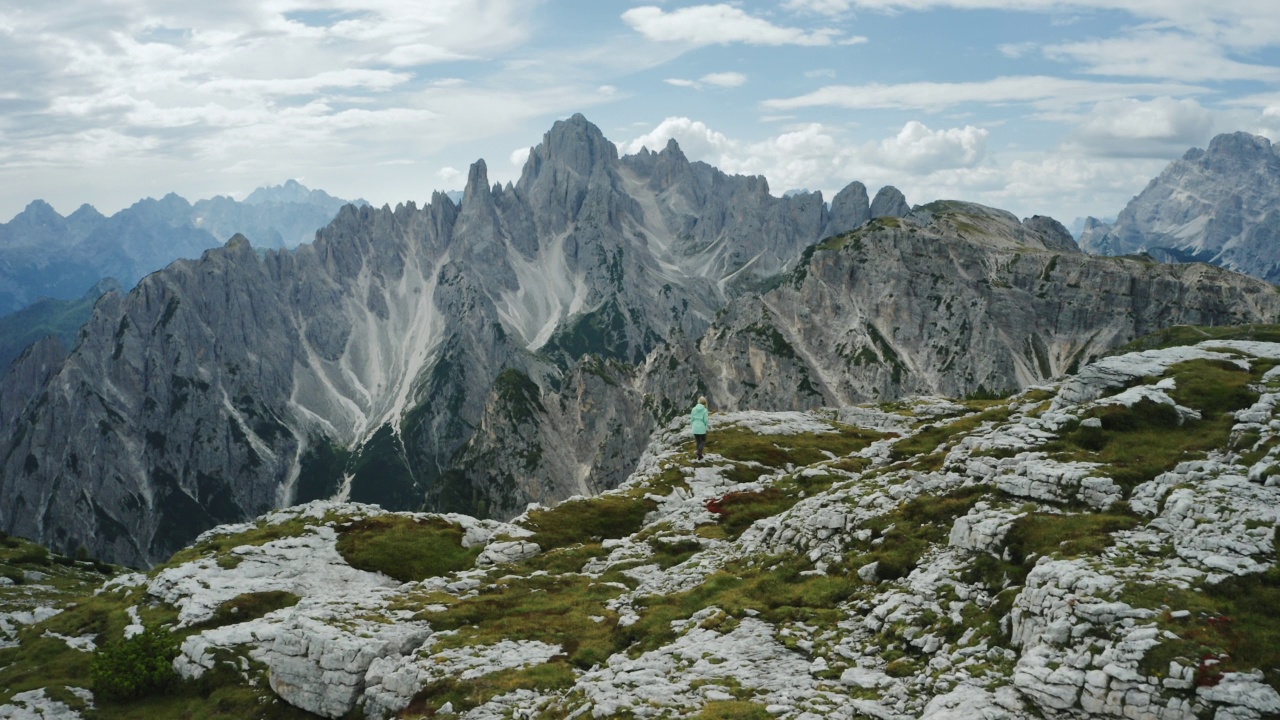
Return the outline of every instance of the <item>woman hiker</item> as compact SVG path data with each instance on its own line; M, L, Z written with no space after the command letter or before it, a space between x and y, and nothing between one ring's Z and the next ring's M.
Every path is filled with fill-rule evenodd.
M691 427L696 443L697 459L702 461L709 426L708 421L709 412L706 406L708 400L701 395L691 413Z

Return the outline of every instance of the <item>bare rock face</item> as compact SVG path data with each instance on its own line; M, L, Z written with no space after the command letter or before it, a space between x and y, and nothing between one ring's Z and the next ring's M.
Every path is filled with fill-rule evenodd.
M903 217L911 211L911 207L906 201L905 196L896 188L892 186L885 186L879 190L870 205L869 212L872 219L884 217Z
M1087 226L1079 241L1086 252L1111 255L1147 253L1159 260L1173 262L1205 261L1273 282L1280 280L1280 258L1275 241L1280 223L1280 152L1264 137L1241 132L1216 136L1206 150L1193 149L1162 171L1120 214L1113 226Z
M827 237L842 234L860 227L871 218L871 214L866 186L860 182L854 181L836 194L831 203L830 221L823 234Z
M1068 373L1115 346L1173 324L1225 324L1265 321L1280 312L1280 294L1263 282L1204 265L1170 265L1065 252L1061 226L1033 220L1023 223L1008 213L967 203L939 202L919 208L905 218L876 220L861 230L821 243L782 286L766 294L736 299L689 353L672 359L672 367L694 367L716 406L796 408L839 405L918 394L964 395L1023 387ZM691 386L658 370L649 390L660 395L670 386L689 394Z

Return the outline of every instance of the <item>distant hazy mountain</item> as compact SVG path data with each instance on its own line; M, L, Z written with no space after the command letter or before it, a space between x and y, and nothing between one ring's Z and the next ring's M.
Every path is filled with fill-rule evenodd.
M97 283L79 299L67 300L44 298L20 310L0 318L0 376L7 372L13 361L28 347L42 338L52 335L57 336L67 348L74 346L78 331L91 316L94 304L105 292L121 290L120 285L114 278L107 278Z
M1081 248L1090 253L1113 255L1147 253L1159 260L1171 262L1204 261L1273 282L1280 282L1280 148L1263 137L1239 132L1215 136L1207 150L1193 149L1172 163L1129 203L1112 225L1089 217L1079 236Z
M94 284L106 277L116 278L128 289L142 277L180 258L195 258L208 248L220 246L235 233L245 234L258 247L296 247L299 243L312 240L317 229L327 224L347 201L307 188L292 180L281 186L256 190L242 203L223 196L191 203L172 192L159 200L147 198L107 218L87 204L65 218L42 200L34 201L8 223L0 224L0 315L9 314L43 298L78 301Z

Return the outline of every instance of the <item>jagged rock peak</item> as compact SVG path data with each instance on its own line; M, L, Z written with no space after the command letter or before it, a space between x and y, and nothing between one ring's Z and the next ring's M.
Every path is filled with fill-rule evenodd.
M487 164L483 159L479 159L470 166L467 182L464 189L463 202L464 207L470 199L471 199L491 192L487 177Z
M893 186L884 186L876 194L869 207L870 215L872 219L884 217L904 217L912 211L902 192Z
M25 215L29 214L33 216L49 215L51 214L61 217L53 207L43 199L34 199L24 209L21 214Z
M88 203L83 203L67 218L70 220L78 220L82 219L99 220L104 218L101 212L97 210L94 206Z
M870 213L868 193L864 184L858 181L854 181L838 192L831 201L830 212L830 219L824 234L828 236L838 235L861 226L871 217Z
M554 164L565 167L585 177L589 177L597 170L614 166L619 162L617 147L606 139L598 127L590 122L582 114L575 114L570 119L557 121L544 136L541 144L533 148L526 163L518 187L525 187L534 180L545 166Z
M675 138L670 138L664 148L659 154L667 156L674 160L675 159L683 160L687 162L687 158L683 152Z
M1215 136L1206 150L1191 149L1179 160L1174 161L1120 212L1111 228L1100 226L1082 234L1078 244L1087 252L1112 255L1147 253L1159 260L1174 262L1204 261L1273 282L1280 281L1280 260L1274 240L1280 220L1280 154L1269 139L1240 131Z
M1268 138L1251 134L1242 131L1231 133L1226 133L1215 136L1210 142L1207 152L1208 156L1227 154L1274 154L1274 148Z

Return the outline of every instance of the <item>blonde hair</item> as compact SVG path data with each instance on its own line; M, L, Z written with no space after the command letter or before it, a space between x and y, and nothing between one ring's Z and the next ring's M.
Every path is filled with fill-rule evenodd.
M697 401L699 404L706 405L707 403L705 396L699 396Z

